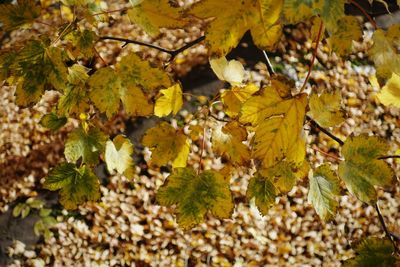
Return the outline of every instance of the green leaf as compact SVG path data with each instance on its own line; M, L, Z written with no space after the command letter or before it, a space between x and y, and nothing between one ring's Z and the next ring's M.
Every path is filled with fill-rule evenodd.
M35 0L18 0L16 4L0 4L0 21L3 25L4 30L7 31L14 30L20 27L33 22L36 18L40 16L41 8L39 4L38 6Z
M129 178L133 177L133 161L132 157L133 151L133 146L130 140L120 135L119 135L112 141L107 141L105 151L105 161L107 165L109 172L113 172L115 169L119 174L123 174Z
M258 173L256 173L255 176L250 179L246 195L250 201L254 196L255 200L255 203L262 215L267 215L269 208L275 203L275 199L277 196L277 190L271 181L263 177Z
M84 113L89 109L88 98L88 93L84 85L78 85L74 86L70 85L64 92L64 93L60 98L58 104L58 115L63 116L74 114L80 115L80 113Z
M69 49L72 55L77 58L90 58L93 56L94 52L94 45L97 39L97 37L96 33L90 30L86 29L82 30L84 31L76 30L72 31L68 34L65 37L65 39L71 42L72 47Z
M67 123L67 118L63 116L62 117L56 116L58 115L52 112L50 113L45 115L41 118L40 123L43 127L47 128L53 131L57 131Z
M14 213L12 213L14 217L18 217L21 214L22 210L26 205L25 203L19 203L14 207L13 212Z
M44 188L54 191L56 190L60 190L60 203L67 209L76 209L78 205L83 203L86 201L95 201L100 198L99 183L98 179L94 173L86 165L79 168L75 167L75 164L69 163L62 163L51 170L46 178L44 185Z
M347 260L344 264L345 267L380 267L397 266L396 263L399 264L400 262L399 258L392 254L394 251L392 243L387 239L381 239L374 237L368 237L360 242L355 249L357 256L351 259Z
M394 181L394 172L388 164L382 160L377 159L381 156L386 155L389 148L388 144L381 138L363 135L353 137L349 137L346 141L342 148L342 154L346 161L339 163L339 176L345 183L349 191L362 201L372 204L376 202L377 196L374 186L390 186Z
M313 205L317 213L323 220L327 221L331 220L335 216L338 204L336 197L340 191L340 185L339 180L335 173L331 169L330 164L325 164L320 166L314 171L314 175L310 177L310 187L308 195L308 202Z
M309 115L323 127L331 127L336 126L343 122L345 113L341 107L341 95L339 90L332 93L322 93L319 97L316 93L311 95L309 104L310 110Z
M42 220L39 220L35 222L34 227L33 229L36 236L40 236L42 231L44 231L45 227Z
M46 217L50 215L52 211L51 209L43 208L41 210L40 208L39 215L41 217Z
M185 229L189 229L202 222L208 210L215 216L219 218L229 218L233 210L234 206L229 186L229 180L224 178L222 174L212 171L205 171L198 175L193 169L187 168L176 168L173 172L167 179L163 186L158 190L157 199L160 204L168 206L172 205L176 205L177 220L180 226Z
M69 134L67 141L65 145L65 149L64 153L66 158L68 162L75 162L81 158L82 158L82 163L91 165L92 164L97 164L98 162L99 154L103 152L105 144L107 140L107 136L97 128L91 128L87 133L83 128L78 128Z
M172 113L174 115L176 115L182 107L183 104L182 91L181 85L178 83L166 89L160 90L160 94L162 94L156 101L154 109L154 115L161 117L167 116Z
M93 101L95 105L101 112L105 112L108 118L110 118L118 111L120 103L120 98L119 93L121 89L121 82L119 78L115 72L111 67L106 67L100 69L94 74L89 78L88 83L90 87L89 97Z
M152 151L151 160L151 164L158 166L166 165L170 161L172 161L172 165L174 168L181 167L185 167L187 160L189 152L190 146L187 138L184 134L182 130L175 130L169 123L165 122L161 122L155 127L148 129L143 137L142 142L143 145L148 147Z
M26 218L29 214L31 209L30 208L28 205L26 205L22 208L21 213L21 217L22 219Z

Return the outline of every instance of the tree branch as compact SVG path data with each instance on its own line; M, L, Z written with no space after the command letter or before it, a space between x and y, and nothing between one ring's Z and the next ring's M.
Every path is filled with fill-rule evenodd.
M355 1L354 0L350 0L350 3L355 6L362 12L372 25L373 25L374 29L378 29L378 27L376 23L373 19L362 6Z
M125 42L124 43L123 47L129 44L134 44L147 47L158 50L165 53L169 54L171 56L169 60L170 61L172 61L177 55L190 48L201 42L205 39L205 36L202 36L176 50L169 50L162 47L147 43L135 40L124 38L109 36L102 36L98 39L101 40L112 40L116 41Z
M382 215L379 208L378 201L375 205L375 209L377 212L379 220L384 231L387 237L391 241L394 248L395 253L397 253L399 252L395 242L391 234L388 230L386 224Z
M329 136L330 138L334 140L342 146L344 145L344 143L341 139L337 137L327 130L321 126L314 120L311 117L307 116L306 115L306 119L310 122L311 126L318 129L322 132Z
M385 156L382 156L377 159L383 159L381 160L385 159L396 158L400 158L400 155L389 155Z

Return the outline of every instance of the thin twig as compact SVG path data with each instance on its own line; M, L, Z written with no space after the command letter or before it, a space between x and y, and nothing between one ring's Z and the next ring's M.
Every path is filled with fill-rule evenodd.
M337 161L341 161L341 159L334 155L330 154L329 153L324 151L320 149L316 146L311 147L318 152L326 156L336 160Z
M230 122L230 121L225 119L221 119L214 115L215 114L210 114L209 116L214 119L221 122Z
M306 118L310 123L312 127L317 128L322 132L324 133L334 140L342 146L344 145L344 143L341 139L337 137L327 130L321 126L314 120L311 117L307 116L306 117Z
M377 159L383 159L381 160L385 159L396 158L400 158L400 155L389 155L385 156L382 156Z
M262 51L264 55L265 56L267 69L270 75L270 76L274 76L276 74L271 62L266 51L264 50L262 50Z
M126 7L125 8L115 9L117 10L105 11L89 15L92 16L96 16L108 14L117 12L121 12L130 9Z
M197 172L198 175L201 172L202 168L202 164L203 156L205 148L206 135L207 127L207 115L206 117L203 124L203 136L201 149L200 154L199 166Z
M375 207L375 209L377 212L379 220L386 235L390 240L391 241L394 248L395 253L397 253L399 252L396 244L390 233L391 232L389 232L383 217L380 211L380 209L378 203L379 202L376 202Z
M311 75L311 73L315 63L315 60L317 56L318 49L322 34L324 26L322 21L321 21L318 33L316 40L315 48L313 53L312 58L306 78L300 90L300 93L302 93L306 87L306 86Z
M197 44L201 42L205 39L205 36L202 36L187 44L176 50L169 50L162 47L147 43L135 40L117 37L109 36L102 36L98 39L101 40L112 40L116 41L125 42L124 43L123 47L127 45L128 44L134 44L147 47L158 50L165 53L169 54L171 56L169 60L170 61L171 61L179 54Z
M97 50L94 48L93 49L93 50L97 57L99 57L105 66L109 66L108 65L107 63Z
M351 4L352 4L358 8L365 16L373 26L376 29L378 29L378 27L376 23L373 19L363 7L355 1L354 0L350 0Z

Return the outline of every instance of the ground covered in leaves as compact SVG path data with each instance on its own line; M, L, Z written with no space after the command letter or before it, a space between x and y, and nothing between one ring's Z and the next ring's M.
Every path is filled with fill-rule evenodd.
M231 176L231 187L236 205L232 218L228 220L218 220L209 215L201 225L190 231L182 231L175 221L172 210L158 205L155 200L157 190L169 174L169 168L153 169L147 167L144 160L149 158L149 152L145 150L136 160L135 178L130 180L122 176L110 176L104 172L104 166L98 169L102 181L100 202L83 204L77 211L68 212L54 201L56 194L52 195L46 206L53 209L52 213L58 222L52 230L54 235L46 240L42 238L26 244L18 240L8 240L9 247L5 248L9 266L43 265L70 266L259 266L263 265L284 266L335 266L354 255L352 248L361 237L382 234L377 215L372 207L364 205L353 196L347 195L340 198L340 206L337 215L331 223L323 223L307 201L308 181L300 181L287 196L278 198L266 216L262 217L253 203L246 200L246 189L252 170L239 170ZM47 112L57 95L49 91L40 103L30 109L19 109L14 103L13 88L2 86L0 90L0 184L0 213L10 225L14 223L11 212L17 202L24 202L29 196L43 198L42 184L47 173L63 156L63 141L68 133L75 127L77 122L71 120L62 130L56 133L50 132L39 125L40 118ZM385 109L377 101L375 95L378 89L370 85L374 72L365 58L365 50L369 41L358 45L348 61L342 62L324 48L318 53L316 67L311 76L311 84L317 92L325 88L340 89L347 117L345 122L333 132L343 139L351 134L370 133L384 137L392 144L394 154L400 141L400 128L399 111L395 109ZM302 24L296 28L287 30L285 40L271 59L276 70L292 77L296 82L297 87L301 86L307 71L312 51L307 28ZM176 58L169 68L191 85L183 90L189 94L214 95L224 86L211 74L209 80L198 83L194 77L202 72L210 73L210 67L205 65L206 51L203 45L198 45ZM315 166L330 160L337 164L338 145L322 133L316 132L306 125L309 140L308 157ZM110 122L101 123L102 129L112 134L123 131L133 142L139 152L141 147L138 143L144 130L154 124L154 120L143 120L129 121L122 112ZM248 71L248 79L260 84L269 75L260 52L247 43L235 52L235 56L240 56ZM391 231L399 232L400 219L399 204L400 190L398 186L379 192L381 210ZM118 43L106 42L97 47L104 61L109 62L130 50L141 51L146 57L155 61L164 61L166 55L153 50L147 50L137 46L132 46L122 49ZM154 43L172 50L201 35L201 27L166 32ZM113 25L112 29L104 27L104 34L123 36L151 41L135 27L126 23L122 25ZM204 163L207 169L222 169L221 159L214 157L207 141ZM190 114L196 110L195 100L188 98L189 105L180 112L181 120L175 123L196 123ZM197 165L199 161L200 142L194 142L191 147L189 164ZM218 121L210 119L209 124L211 129ZM216 108L215 116L222 118L223 114ZM391 162L397 171L397 162ZM135 36L127 34L136 32Z

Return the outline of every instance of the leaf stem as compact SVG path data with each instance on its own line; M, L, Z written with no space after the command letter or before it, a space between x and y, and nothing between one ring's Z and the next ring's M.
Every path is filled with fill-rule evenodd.
M109 36L102 36L98 38L100 39L98 40L111 40L123 42L126 43L122 46L124 47L128 44L134 44L147 47L158 50L165 53L169 54L171 56L169 60L171 62L177 55L190 48L201 42L205 39L205 35L198 38L175 50L169 50L162 47L147 43L135 40L117 37Z
M306 118L310 123L311 126L315 128L317 128L322 132L329 136L330 138L334 140L342 146L344 145L344 143L341 139L337 137L327 130L321 126L314 120L311 117L307 116L306 117Z
M207 128L206 130L207 124L207 117L209 116L206 116L206 117L203 124L203 136L201 149L200 154L199 167L198 165L197 175L198 173L198 176L202 169L202 164L203 156L205 148L206 134Z
M323 23L323 21L321 21L318 33L316 40L316 43L315 48L313 53L312 58L307 75L302 87L301 88L299 93L302 93L306 87L307 84L311 74L313 67L315 63L315 60L317 56L318 49L322 34L324 26Z
M390 232L389 232L383 217L380 210L378 203L377 201L374 207L377 212L378 216L378 217L382 227L387 237L392 243L395 253L399 253L399 251L395 242Z
M363 7L358 3L354 0L350 0L351 4L352 4L358 8L365 16L369 21L371 23L375 30L379 28L378 27L376 23L373 19Z

